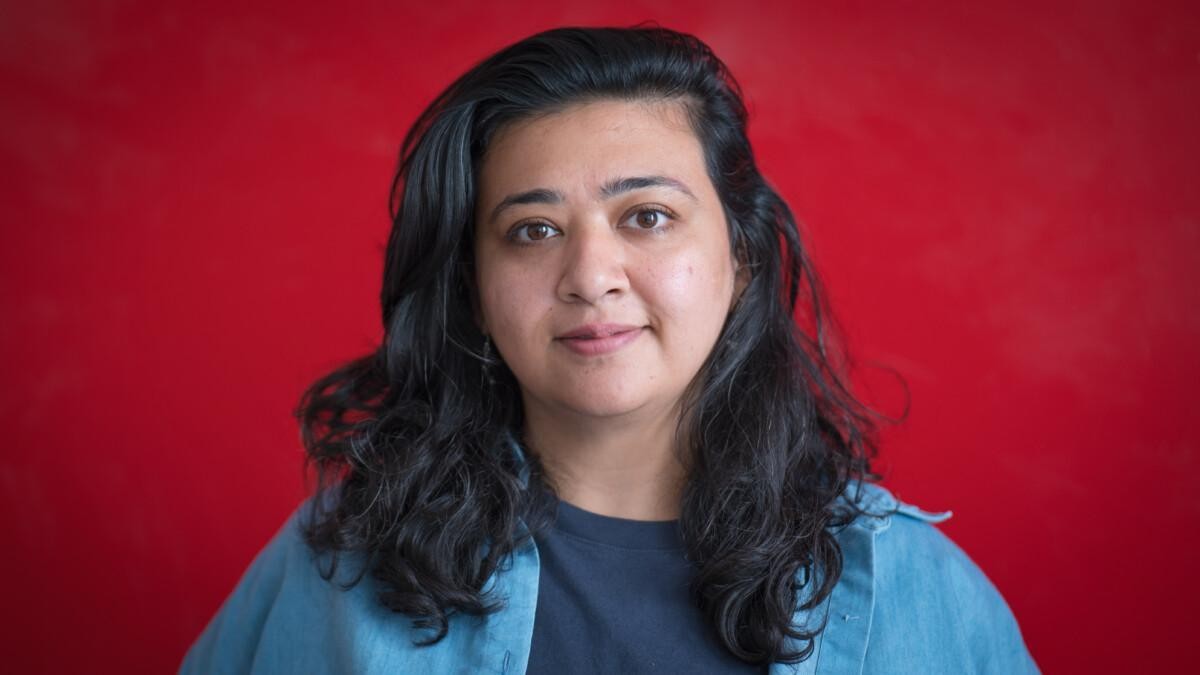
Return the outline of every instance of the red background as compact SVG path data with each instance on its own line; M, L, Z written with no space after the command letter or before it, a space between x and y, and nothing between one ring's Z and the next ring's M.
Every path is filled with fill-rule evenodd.
M634 3L619 11L588 2L378 4L353 10L324 3L218 8L208 3L5 2L0 9L0 203L2 210L0 353L4 359L0 406L9 421L0 469L5 604L1 662L14 672L171 671L254 555L302 497L301 452L290 411L303 387L328 368L371 347L379 337L376 300L387 228L386 195L402 133L438 89L487 53L537 30L565 24L628 24L649 18L700 35L727 61L746 89L760 163L806 224L838 313L860 363L894 367L912 388L910 419L886 435L880 466L900 497L957 515L943 527L988 572L1015 610L1033 654L1047 672L1173 672L1192 659L1200 526L1194 393L1200 378L1200 283L1200 12L1190 3L1031 3L1022 10L971 3ZM861 376L876 400L895 412L899 389L884 369L867 368Z

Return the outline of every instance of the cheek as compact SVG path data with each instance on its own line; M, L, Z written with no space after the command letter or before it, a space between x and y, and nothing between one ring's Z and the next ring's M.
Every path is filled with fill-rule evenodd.
M529 272L520 268L508 269L501 267L483 271L480 278L481 288L481 308L489 331L498 344L512 344L515 339L527 334L533 330L543 303L538 288L539 280L532 277Z
M722 304L730 292L730 270L723 268L719 258L702 251L693 251L661 259L651 267L654 302L665 315L692 323L710 315L722 315L727 303Z

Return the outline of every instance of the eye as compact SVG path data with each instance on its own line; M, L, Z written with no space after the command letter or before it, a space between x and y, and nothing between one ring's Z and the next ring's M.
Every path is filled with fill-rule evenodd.
M540 241L551 238L561 233L553 226L546 222L540 221L535 221L518 225L509 233L508 238L513 241L525 244Z
M627 220L631 221L637 229L648 230L658 230L665 229L669 220L673 218L672 214L661 207L649 206L639 207Z

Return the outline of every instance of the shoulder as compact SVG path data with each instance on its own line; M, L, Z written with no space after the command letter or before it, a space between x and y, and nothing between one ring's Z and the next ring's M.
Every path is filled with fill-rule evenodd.
M255 558L227 599L188 651L181 666L180 673L375 673L503 670L513 661L527 658L528 644L521 637L530 632L536 600L537 560L532 544L518 553L503 574L494 574L487 587L506 600L505 610L497 620L454 613L449 618L450 632L434 645L417 646L431 636L404 614L392 611L379 601L384 589L367 568L364 554L342 553L333 568L331 555L314 553L305 540L304 529L315 515L315 497L297 508Z
M249 672L262 630L282 589L289 564L295 557L296 545L300 540L297 523L297 512L293 512L264 548L256 555L235 587L186 654L180 669L181 673L222 672Z
M852 663L863 672L1029 673L1038 671L1024 644L1017 622L1003 597L977 564L935 525L952 517L950 512L932 512L899 500L883 486L865 482L852 484L842 499L855 502L864 512L835 533L843 554L843 573L827 603L826 626L818 655L821 666L843 661L839 667L817 672L837 672Z
M324 574L332 560L315 555L304 539L303 527L312 514L312 499L295 509L245 571L241 579L186 654L180 673L238 672L367 672L362 661L389 662L388 655L411 645L412 634L409 622L383 608L376 599L378 590L368 574L347 591L344 587L362 571L360 558L343 555L330 582Z
M948 520L954 515L951 511L930 511L899 499L883 486L873 483L853 483L842 500L854 502L862 511L847 527L836 534L839 541L855 539L857 531L871 533L874 574L878 579L886 576L915 581L925 579L943 584L962 585L962 589L995 590L993 585L967 554L935 525ZM856 564L865 564L867 560L855 559Z
M874 484L864 484L864 507L868 512L857 517L846 532L839 533L839 540L854 539L855 531L871 534L871 556L847 557L847 564L857 568L870 567L875 584L876 618L886 620L896 612L904 612L927 619L944 618L943 628L949 629L961 624L956 619L982 619L1009 612L1007 606L995 587L976 563L954 542L934 525L952 518L952 512L929 511L895 498L889 490Z

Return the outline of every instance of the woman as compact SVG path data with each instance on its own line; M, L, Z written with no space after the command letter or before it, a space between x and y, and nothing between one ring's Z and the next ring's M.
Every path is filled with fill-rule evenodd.
M704 44L689 35L654 29L561 29L535 35L490 57L459 78L423 113L405 140L396 179L382 299L385 339L379 349L314 383L298 410L310 459L321 478L318 492L262 552L182 664L186 672L954 672L1037 672L1004 600L966 555L928 523L945 519L900 502L871 481L871 416L843 387L825 340L822 297L790 210L757 171L746 134L746 113L732 76Z

